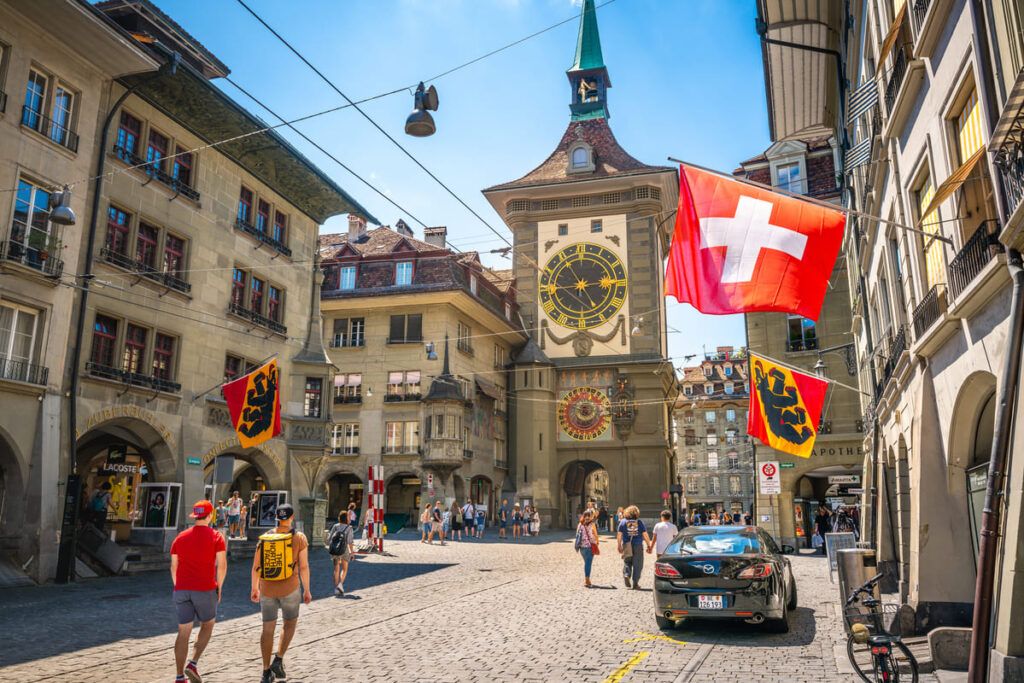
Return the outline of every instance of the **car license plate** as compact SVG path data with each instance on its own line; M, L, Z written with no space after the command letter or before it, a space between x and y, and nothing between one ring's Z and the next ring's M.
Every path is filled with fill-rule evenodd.
M698 609L724 609L724 597L719 595L698 595Z

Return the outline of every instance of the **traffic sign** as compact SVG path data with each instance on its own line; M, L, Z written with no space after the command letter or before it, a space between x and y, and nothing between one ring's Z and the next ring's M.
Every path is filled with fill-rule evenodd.
M758 467L759 489L761 494L766 495L781 494L781 483L779 469L779 463L776 461L766 461L761 463Z

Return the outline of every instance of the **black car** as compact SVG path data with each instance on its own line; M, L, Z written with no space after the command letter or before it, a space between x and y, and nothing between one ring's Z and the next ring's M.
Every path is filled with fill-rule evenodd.
M785 555L795 552L791 546L783 545L780 549L772 537L756 526L695 526L682 530L655 563L654 594L657 624L661 629L671 628L688 618L740 619L753 624L764 623L775 632L788 632L788 612L797 606L797 591L789 560Z

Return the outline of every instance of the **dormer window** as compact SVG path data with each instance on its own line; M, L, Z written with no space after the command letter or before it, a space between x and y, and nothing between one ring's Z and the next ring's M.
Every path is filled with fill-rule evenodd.
M476 274L470 274L469 285L470 290L473 295L477 295L478 291L478 280Z
M401 261L396 264L395 269L395 282L396 286L408 286L412 284L413 272L413 261Z
M569 149L569 173L594 171L593 152L589 145L583 142L577 142Z
M572 164L573 168L582 168L586 167L589 161L589 155L586 149L582 147L576 147L572 153Z

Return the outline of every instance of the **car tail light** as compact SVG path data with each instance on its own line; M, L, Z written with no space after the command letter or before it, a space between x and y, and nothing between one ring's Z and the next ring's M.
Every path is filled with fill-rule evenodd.
M874 646L870 649L873 655L888 655L890 652L890 647L882 645L884 646Z
M655 564L655 575L664 578L681 578L681 573L670 564L659 562Z
M769 563L756 563L749 566L738 574L737 578L742 579L761 579L769 577L772 573L772 565Z

